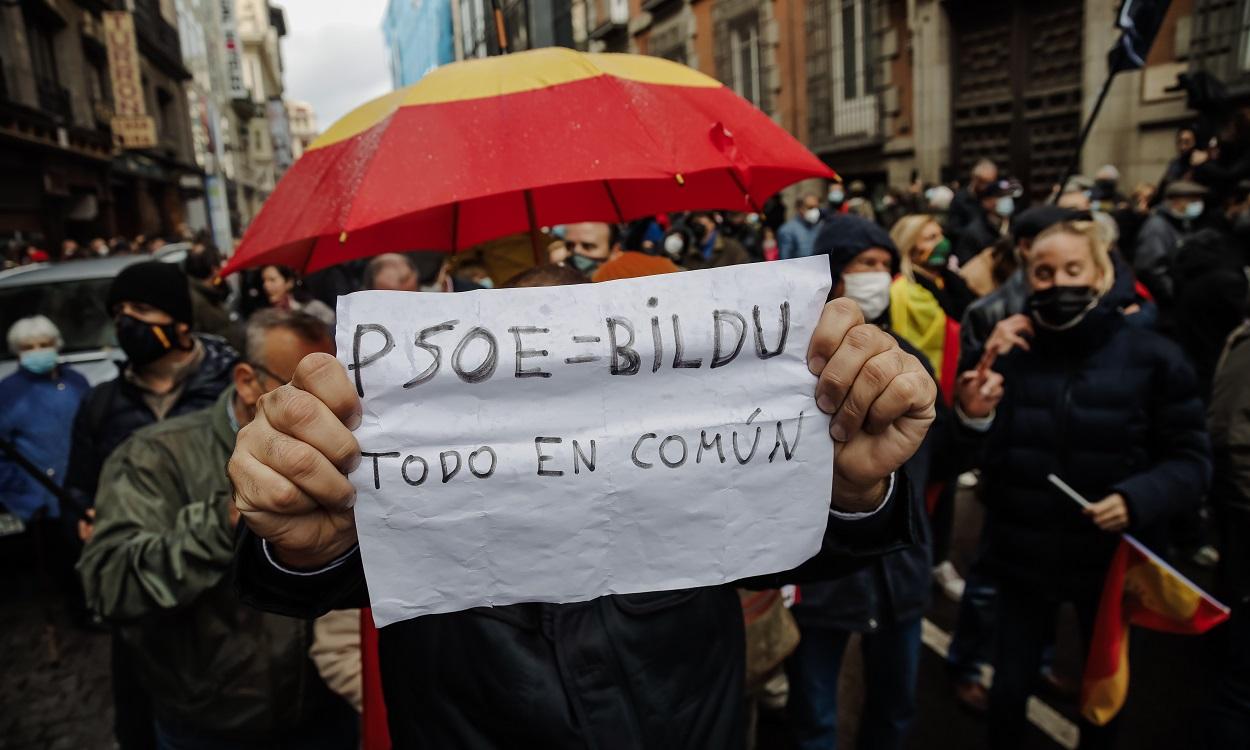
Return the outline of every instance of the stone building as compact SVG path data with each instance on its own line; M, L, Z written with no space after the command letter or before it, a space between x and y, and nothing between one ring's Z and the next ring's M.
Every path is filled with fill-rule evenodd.
M861 178L877 188L906 185L915 177L928 182L965 179L972 164L982 157L993 159L1002 170L1021 181L1032 199L1046 195L1074 158L1082 124L1091 111L1108 70L1106 55L1120 34L1115 26L1119 0L1051 0L1045 3L976 0L807 0L806 143L848 179ZM1193 118L1176 86L1176 75L1194 66L1188 55L1196 0L1174 0L1144 69L1119 73L1080 157L1079 170L1090 174L1106 162L1120 168L1122 185L1156 181L1172 151L1175 128Z
M160 234L167 236L186 231L186 202L203 195L202 171L195 164L184 86L191 77L182 60L175 5L169 0L134 0L132 14L141 66L141 78L147 113L155 122L156 144L146 148L124 148L115 156L112 167L112 191L117 233L127 236Z
M52 250L65 236L106 233L112 230L109 176L113 147L109 122L111 102L99 3L66 1L54 3L0 4L0 175L0 241L14 238L41 239Z
M247 93L245 98L237 99L235 108L237 146L232 185L237 213L236 233L241 233L256 215L290 161L289 129L286 125L285 106L281 103L284 90L282 61L279 39L286 34L285 14L281 8L263 0L235 0L237 30L242 49L242 84Z
M966 179L970 166L982 157L995 159L1004 173L1021 180L1031 198L1044 197L1074 159L1081 129L1107 76L1107 53L1117 39L1117 0L583 0L501 0L513 50L556 43L584 50L650 54L683 63L720 79L787 129L848 180L863 179L879 196L887 186ZM1143 69L1119 73L1081 154L1078 170L1091 174L1105 162L1119 167L1122 187L1155 182L1172 155L1175 130L1196 118L1176 84L1179 73L1206 69L1228 83L1233 94L1250 92L1250 0L1174 0ZM487 0L454 0L457 58L495 54L499 47Z
M114 119L116 101L103 14L113 10L113 3L96 0L32 0L0 5L0 172L0 239L36 239L53 249L66 236L81 240L98 235L171 234L184 224L186 200L200 194L182 86L189 75L182 63L173 5L152 0L135 0L129 16L134 33L125 37L125 52L138 62L138 85L126 99L132 107L138 103L153 125L142 144L115 142Z
M292 146L292 159L298 159L319 134L316 114L311 104L306 102L288 99L285 103L290 127Z

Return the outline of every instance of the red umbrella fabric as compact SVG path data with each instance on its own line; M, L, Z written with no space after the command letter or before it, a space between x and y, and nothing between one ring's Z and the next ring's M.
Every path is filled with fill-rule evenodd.
M505 235L573 221L624 221L668 211L707 209L754 210L780 189L805 178L834 176L831 170L767 116L715 80L682 65L658 58L616 54L586 54L562 48L549 48L453 64L433 71L417 83L364 104L330 127L287 172L246 233L223 273L280 263L309 273L343 261L396 251L421 250L457 251Z

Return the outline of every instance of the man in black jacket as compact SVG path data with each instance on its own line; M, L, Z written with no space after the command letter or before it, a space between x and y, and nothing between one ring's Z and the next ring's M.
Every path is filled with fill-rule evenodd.
M222 338L192 335L193 308L186 276L173 264L151 261L130 265L121 271L110 287L106 306L114 316L118 342L128 358L116 379L95 386L84 399L75 418L65 485L87 506L93 505L102 468L109 455L138 429L168 418L210 407L230 383L232 370L239 356ZM155 742L148 699L135 683L126 644L115 639L113 657L114 723L117 739L123 749L154 747ZM88 541L93 527L86 521L79 521L79 538Z
M954 242L954 253L960 264L966 263L992 245L1007 232L1007 224L1015 208L1015 200L1021 195L1021 188L1017 183L1007 180L997 180L981 186L975 193L978 203L979 211L968 224L962 227L958 240Z
M693 748L734 748L743 746L744 632L739 600L730 585L605 597L573 604L525 604L422 617L390 625L380 631L380 661L392 738L396 747ZM258 606L298 617L368 602L351 509L355 494L344 474L360 461L359 448L349 429L361 423L361 404L343 367L333 357L313 355L301 362L292 383L262 398L256 419L241 431L229 466L237 506L251 531L240 536L235 560L244 597ZM834 415L830 429L836 440L831 514L821 552L796 570L738 584L774 587L785 581L833 579L885 552L914 540L916 524L905 474L897 469L916 451L934 417L935 385L917 359L901 352L891 336L867 324L853 301L839 300L827 304L808 349L809 369L818 375L817 405Z
M115 379L95 386L84 400L75 420L66 486L80 493L88 504L94 498L103 461L136 430L166 418L189 413L212 405L231 381L231 371L239 355L222 338L192 334L193 309L186 276L174 264L152 261L128 266L116 277L109 291L107 307L114 316L118 342L127 357Z
M986 186L998 180L998 168L990 159L981 159L973 166L968 184L957 192L951 201L944 229L952 244L957 246L963 233L968 226L981 220L984 211L978 193Z

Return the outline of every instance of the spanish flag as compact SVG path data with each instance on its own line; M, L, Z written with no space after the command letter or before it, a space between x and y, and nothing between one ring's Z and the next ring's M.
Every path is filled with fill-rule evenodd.
M1129 627L1135 625L1159 631L1180 634L1200 634L1229 618L1229 609L1211 597L1132 537L1123 534L1108 571L1090 644L1082 686L1081 711L1088 720L1097 725L1105 725L1120 711L1126 699L1129 679L1128 666Z

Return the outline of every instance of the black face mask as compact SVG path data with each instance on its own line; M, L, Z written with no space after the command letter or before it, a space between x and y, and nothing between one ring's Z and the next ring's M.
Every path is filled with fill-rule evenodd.
M138 368L156 361L170 351L181 348L175 323L159 325L146 323L124 313L116 318L115 323L119 345L126 354L130 363Z
M1093 288L1086 286L1064 286L1056 285L1044 290L1030 294L1027 301L1033 318L1042 326L1054 330L1067 330L1079 323L1092 308L1097 298L1097 294Z

